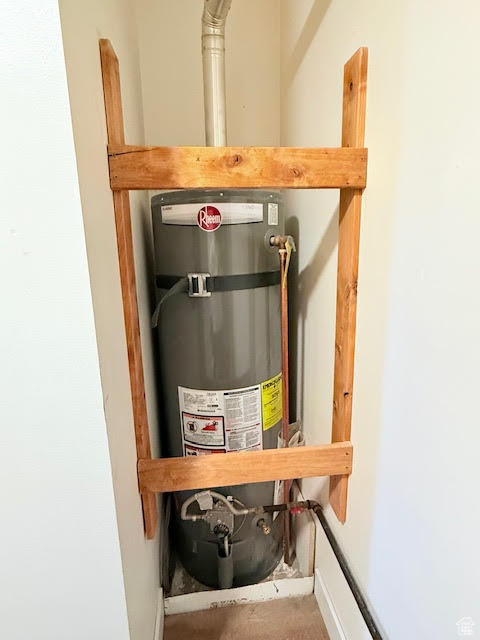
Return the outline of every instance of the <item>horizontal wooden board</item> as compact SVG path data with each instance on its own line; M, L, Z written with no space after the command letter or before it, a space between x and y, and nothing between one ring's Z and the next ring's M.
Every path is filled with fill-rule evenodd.
M366 184L367 150L363 148L305 148L283 147L139 147L124 145L109 145L110 182L112 190L204 188L343 188L347 187L364 188Z
M224 454L144 460L138 462L139 481L141 491L164 492L198 489L219 486L227 486L284 479L351 474L353 450L350 442L340 442L325 445Z

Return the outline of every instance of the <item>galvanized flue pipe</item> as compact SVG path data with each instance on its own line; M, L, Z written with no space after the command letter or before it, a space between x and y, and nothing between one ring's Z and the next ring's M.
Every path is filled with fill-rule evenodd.
M227 15L231 5L232 0L205 0L204 9L202 17L202 45L203 67L204 97L205 120L206 142L207 146L227 146L226 121L225 57L225 27Z

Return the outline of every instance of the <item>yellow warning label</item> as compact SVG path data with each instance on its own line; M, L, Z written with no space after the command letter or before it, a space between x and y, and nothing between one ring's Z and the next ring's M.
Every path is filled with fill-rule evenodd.
M267 430L276 425L282 418L282 375L280 372L278 375L268 380L261 383L262 412L263 420L263 430Z

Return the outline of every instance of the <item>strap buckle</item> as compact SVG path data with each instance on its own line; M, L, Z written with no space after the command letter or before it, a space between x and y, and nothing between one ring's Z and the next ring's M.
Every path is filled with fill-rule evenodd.
M188 279L188 293L189 297L211 297L211 292L207 290L207 280L212 276L208 273L190 273L187 275Z

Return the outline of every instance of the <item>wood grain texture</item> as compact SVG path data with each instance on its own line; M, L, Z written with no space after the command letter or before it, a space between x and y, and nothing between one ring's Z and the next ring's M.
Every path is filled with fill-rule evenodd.
M137 459L151 459L151 454L142 357L137 299L133 244L129 196L128 191L122 190L113 192L114 209L125 328L136 444ZM124 144L124 132L118 60L109 40L101 39L99 43L104 94L108 141L109 143ZM149 492L142 492L142 503L146 537L150 539L155 536L158 518L156 496Z
M198 489L220 486L232 486L247 483L263 482L288 478L289 479L351 473L353 450L350 442L285 449L274 449L259 451L207 455L195 457L185 457L143 460L139 460L138 466L140 486L143 491L164 492Z
M359 248L362 190L355 188L342 188L340 194L338 252L336 326L335 347L334 388L332 426L332 443L350 440L351 432L355 346ZM367 48L360 48L346 64L344 71L342 134L342 146L347 147L362 147L364 143L366 106L366 92L368 53ZM346 519L348 484L348 474L330 477L330 503L339 520L343 523Z
M123 145L125 140L120 83L119 66L118 59L112 46L108 39L100 39L99 42L102 77L104 96L107 132L108 143Z
M113 189L237 188L334 188L349 187L364 188L366 181L367 150L362 148L298 148L276 147L133 147L109 144L110 184Z

